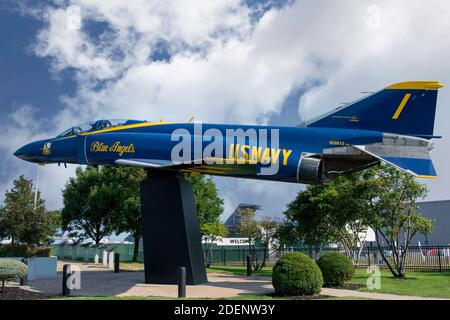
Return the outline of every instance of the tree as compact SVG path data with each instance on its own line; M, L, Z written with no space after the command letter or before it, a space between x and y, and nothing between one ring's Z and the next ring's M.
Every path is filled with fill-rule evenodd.
M291 236L296 235L301 242L315 249L316 257L317 258L324 245L333 241L333 234L329 228L330 222L328 218L332 209L332 203L336 197L334 194L330 200L332 192L325 192L325 185L319 185L315 186L309 186L303 191L299 193L294 201L289 204L287 209L284 213L286 217L287 221L284 225L284 234Z
M228 232L225 225L219 222L218 223L208 224L204 224L200 226L201 232L203 235L203 239L206 245L205 252L205 263L207 267L210 267L212 260L212 249L213 243L219 239L227 236Z
M223 200L218 196L218 192L215 184L213 180L209 177L202 175L191 175L185 175L187 181L192 182L193 191L195 196L196 204L196 208L199 225L201 226L209 224L215 224L219 222L220 215L223 213ZM202 238L204 235L202 230L206 230L201 228L201 234Z
M12 190L6 192L4 201L5 205L0 210L0 234L4 237L10 237L12 243L19 242L35 246L47 244L50 237L56 235L60 221L60 215L59 211L47 211L45 207L45 202L42 198L38 190L35 207L35 195L33 188L32 180L28 180L23 175L14 181Z
M310 186L298 195L296 199L289 205L285 215L298 234L306 244L319 246L325 243L338 242L356 265L365 242L365 238L361 236L370 227L375 231L378 246L381 256L392 273L396 277L405 277L404 268L408 247L413 236L418 233L426 233L432 231L432 222L416 214L416 199L425 197L427 192L426 187L417 182L411 175L386 165L381 165L347 176L342 176L317 186ZM382 239L392 253L392 258L388 259L382 247Z
M269 216L263 216L261 220L258 224L261 230L261 242L264 248L262 260L260 264L255 266L257 270L261 270L265 265L268 258L270 254L269 250L275 239L275 236L278 229L278 223L273 217Z
M116 202L114 198L115 190L115 185L106 180L103 167L94 168L90 167L83 169L79 167L76 170L76 178L70 178L63 191L63 197L64 207L62 211L62 223L72 235L82 238L92 238L97 247L102 239L114 231L114 219L117 213Z
M112 184L114 187L110 189L113 193L114 203L114 208L113 227L117 233L130 232L134 239L134 248L132 261L137 261L138 257L140 240L143 235L143 231L140 200L140 182L145 178L146 174L144 169L133 167L104 167L103 172L105 181Z
M298 244L302 242L302 238L298 231L298 227L295 221L285 218L278 224L276 232L274 236L278 243L279 250L283 250L287 245Z
M296 199L289 205L285 214L287 218L295 227L297 232L304 243L314 248L316 252L317 259L324 244L337 243L342 247L346 255L352 260L354 264L358 264L360 255L365 243L365 234L373 219L371 212L367 208L367 199L374 197L374 185L376 181L370 176L372 171L367 170L347 176L342 176L319 185L309 186L304 191L299 193Z
M394 277L401 278L405 277L405 265L407 254L411 239L418 233L428 233L433 231L433 222L421 216L416 213L417 208L416 199L425 197L428 191L425 185L420 184L411 175L387 166L383 166L380 170L373 170L369 172L373 181L372 195L367 202L367 209L373 217L371 225L375 231L377 244L382 257ZM381 240L384 240L386 244L392 253L392 258L389 260L382 248Z
M259 270L260 265L259 260L260 256L256 249L256 242L261 238L262 234L261 229L258 223L255 219L256 214L253 210L249 209L244 209L241 215L241 221L239 233L244 237L247 238L249 249L250 254L252 258L252 262L254 270Z

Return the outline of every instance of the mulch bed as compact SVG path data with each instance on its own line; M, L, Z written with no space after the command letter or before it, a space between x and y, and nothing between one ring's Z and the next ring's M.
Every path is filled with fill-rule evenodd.
M23 287L17 286L5 286L4 292L2 295L0 287L0 300L39 300L52 298L56 298L58 296L48 294L30 291L22 288Z
M281 296L274 293L266 295L276 299L289 300L312 300L325 298L329 298L331 296L325 295L321 295L319 294L311 296Z

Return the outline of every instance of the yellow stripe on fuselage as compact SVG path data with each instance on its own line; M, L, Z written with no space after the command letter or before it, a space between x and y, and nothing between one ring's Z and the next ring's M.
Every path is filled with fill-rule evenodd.
M399 105L397 109L392 118L393 120L397 120L399 117L404 108L411 96L411 94L409 93L407 93L402 100Z

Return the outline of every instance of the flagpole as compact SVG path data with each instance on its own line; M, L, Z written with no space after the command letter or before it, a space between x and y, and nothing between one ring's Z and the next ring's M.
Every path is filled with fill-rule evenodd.
M37 200L38 193L39 177L39 165L37 165L36 183L35 188L34 206L34 211L36 211L37 207L37 202L38 198Z

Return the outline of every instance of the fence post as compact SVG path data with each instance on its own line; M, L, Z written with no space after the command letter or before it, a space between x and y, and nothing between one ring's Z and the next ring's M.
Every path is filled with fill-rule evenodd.
M252 259L251 255L247 255L246 259L247 267L247 276L251 276L252 274Z
M178 274L178 298L185 298L186 296L186 268L184 267L179 267Z
M370 247L367 247L368 265L368 266L372 265L370 263Z
M119 253L115 253L114 258L114 273L119 273L120 269L120 255Z
M437 246L438 254L439 268L439 272L442 272L442 268L441 257L440 246Z
M224 253L224 265L226 266L227 261L226 258L226 251L227 251L225 248Z

